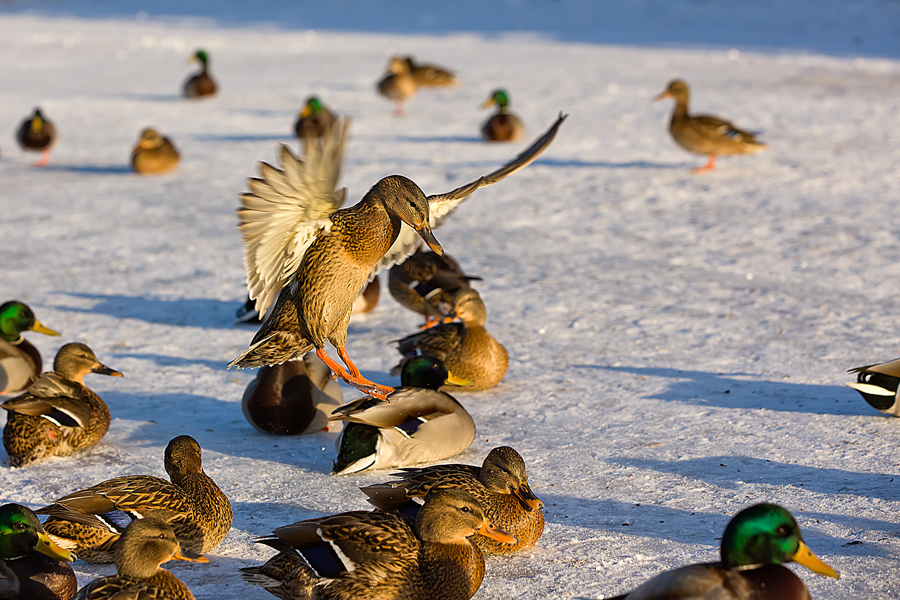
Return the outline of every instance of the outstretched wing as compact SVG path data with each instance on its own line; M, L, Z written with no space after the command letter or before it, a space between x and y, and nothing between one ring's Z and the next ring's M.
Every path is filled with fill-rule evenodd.
M239 225L245 244L245 261L249 294L256 302L256 308L262 316L281 289L288 283L300 264L305 251L322 232L330 229L330 215L341 207L347 189L336 190L349 123L349 119L339 119L332 124L320 140L305 138L304 160L299 159L283 144L281 151L281 170L264 162L260 162L260 178L248 179L250 191L241 195L241 207L237 210Z
M529 147L513 160L491 173L447 193L429 196L430 225L433 229L437 227L470 195L478 189L498 182L513 173L531 164L553 141L559 128L568 115L561 112L553 125ZM403 262L408 257L419 247L419 235L404 222L398 238L370 274L370 281L381 270Z

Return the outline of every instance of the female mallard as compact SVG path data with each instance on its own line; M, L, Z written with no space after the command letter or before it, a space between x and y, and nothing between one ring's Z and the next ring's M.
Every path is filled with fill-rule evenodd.
M45 533L38 518L30 509L18 504L6 504L0 507L0 598L11 600L69 600L77 591L77 581L73 569L68 563L75 560L75 555L55 544Z
M848 386L858 391L871 406L880 411L893 416L900 416L900 402L898 402L898 385L900 385L900 358L886 363L870 365L854 368L849 371L858 374L857 383L847 383Z
M515 537L493 527L474 497L461 490L440 490L428 495L416 519L393 513L356 511L300 522L274 530L272 536L259 541L275 548L280 553L261 566L241 569L246 580L283 599L378 600L467 600L479 589L484 576L484 558L480 550L467 538L476 533L504 543L515 543Z
M148 515L165 520L174 530L181 545L191 552L204 552L215 549L231 528L232 510L229 500L211 478L203 472L200 445L191 437L183 434L170 441L165 452L165 468L172 482L148 475L118 477L68 495L35 512L51 516L43 525L51 538L65 548L76 551L80 558L93 562L112 562L116 545L125 526Z
M25 331L34 331L52 336L59 336L59 333L44 326L36 319L32 310L20 301L9 301L0 305L0 394L12 394L19 393L28 387L41 372L43 364L39 351L21 335Z
M206 51L202 50L197 50L191 58L192 61L199 61L201 64L201 71L190 77L184 84L184 96L188 98L194 98L214 95L217 91L217 85L209 73L209 57Z
M333 410L342 404L343 398L339 384L332 379L330 369L313 353L308 353L300 360L290 361L280 365L261 367L256 378L246 387L242 400L242 406L245 417L258 431L278 435L295 435L305 433L313 433L329 429L328 418Z
M57 136L54 124L46 119L37 107L32 117L23 121L17 133L17 139L23 150L30 151L42 152L42 158L36 165L42 167L48 164L50 152L57 140Z
M380 283L378 277L374 277L362 290L356 297L351 307L351 316L361 315L365 315L373 311L377 305L380 298ZM236 323L259 323L263 320L256 308L256 301L251 298L248 294L244 304L235 312Z
M549 131L516 159L492 173L445 194L426 197L413 181L397 174L378 181L356 206L338 210L346 191L335 192L347 122L340 120L319 144L307 138L304 162L283 146L281 171L264 163L261 168L262 179L250 179L251 192L244 194L238 214L246 246L245 261L248 273L248 288L262 315L277 294L277 301L249 346L230 366L251 367L278 364L299 358L312 349L343 380L364 392L383 398L393 389L364 379L345 350L351 306L360 289L381 269L401 261L414 252L419 242L415 232L436 252L443 253L431 230L477 188L490 185L529 164L549 145L566 116L561 115ZM347 369L330 358L323 347L331 341Z
M693 169L696 174L714 169L716 155L727 155L757 153L767 149L766 145L756 140L754 135L739 129L728 122L713 116L689 116L688 111L689 89L684 81L677 79L670 82L666 90L656 97L657 101L667 98L675 98L676 104L670 123L670 131L677 144L690 152L709 155L709 160L706 166Z
M69 343L60 348L54 360L54 370L44 374L31 385L24 394L3 403L2 408L10 412L2 435L10 466L21 467L51 456L66 456L96 445L107 432L111 418L108 406L98 395L83 384L83 377L90 373L119 377L123 375L99 362L94 353L88 346L80 343Z
M517 537L518 541L512 544L498 544L495 540L476 534L472 539L485 555L505 554L533 548L541 536L544 528L543 504L533 493L528 484L525 464L521 456L512 447L504 446L493 449L484 460L482 467L459 464L439 465L421 468L407 468L394 475L398 480L361 488L369 497L372 504L384 510L391 510L405 506L414 498L422 498L432 490L459 489L471 494L479 503L488 519L498 527Z
M473 383L472 390L486 390L498 384L508 370L509 358L506 349L485 329L486 309L476 289L461 289L455 296L453 307L454 314L460 319L460 323L445 323L410 335L398 341L398 351L406 357L418 354L425 354L437 357L455 374Z
M667 600L677 598L712 598L724 600L809 600L809 594L804 584L793 572L782 565L789 562L796 562L819 574L837 578L839 573L815 556L802 540L799 527L791 514L780 506L762 503L752 506L736 514L727 526L721 541L721 561L717 563L704 563L683 567L657 575L630 593L607 600Z
M339 452L332 471L336 474L347 474L361 471L403 466L445 459L464 451L471 445L475 435L475 424L470 415L453 397L438 390L443 385L471 385L451 375L439 360L429 356L417 356L404 363L401 375L401 387L388 396L386 402L368 397L351 402L335 411L331 420L348 421L338 443Z
M438 66L426 64L416 64L412 56L407 56L404 60L406 61L408 68L414 79L416 84L420 86L431 87L441 87L454 86L458 84L458 79L454 73L444 68Z
M331 127L336 117L330 110L323 105L317 97L310 97L307 100L295 124L295 131L298 138L303 139L307 137L322 138Z
M79 590L74 600L194 600L194 596L186 585L171 573L161 568L161 564L174 559L207 564L208 558L181 549L172 527L161 519L147 518L132 522L124 531L115 551L115 560L117 575L99 578Z
M135 172L142 174L158 174L170 172L176 168L180 160L180 156L169 138L161 136L155 129L147 128L141 134L141 138L132 153L132 166Z
M451 312L455 295L460 289L469 289L469 282L480 278L465 275L457 261L446 254L442 255L432 252L424 252L420 248L405 261L392 267L389 272L389 292L401 305L425 317L426 321L424 327L429 327L439 322Z
M494 91L482 107L486 109L493 105L497 105L497 112L486 121L482 128L482 136L489 141L518 141L524 134L524 126L520 119L509 110L509 99L505 90L499 89Z
M389 62L387 75L377 84L379 93L385 97L396 102L395 116L403 116L404 102L416 94L417 90L417 83L410 69L409 63L404 59L395 55Z

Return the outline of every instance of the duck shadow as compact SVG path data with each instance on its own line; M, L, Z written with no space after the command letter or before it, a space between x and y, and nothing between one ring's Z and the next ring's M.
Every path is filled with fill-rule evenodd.
M295 139L289 134L283 134L279 135L273 134L198 134L191 136L192 140L203 142L247 142L270 141L281 141L286 143Z
M222 371L227 370L228 364L228 360L215 360L207 359L187 358L151 353L113 353L116 358L133 358L141 360L149 360L162 367L171 366L202 366L215 371Z
M620 162L598 161L565 160L549 158L542 158L535 162L547 166L558 167L597 168L620 169L684 169L686 170L692 167L687 163L663 163L647 161L630 161Z
M62 311L103 314L115 317L135 319L156 324L226 329L232 328L234 324L234 302L207 298L191 298L171 299L149 296L136 296L95 294L83 292L65 292L67 296L98 301L90 308L58 306Z
M134 100L144 102L179 102L188 100L179 94L167 94L145 93L123 92L121 93L115 93L107 94L109 97L130 100Z
M426 143L436 142L443 143L461 142L462 143L476 143L483 144L488 143L483 138L474 136L395 136L395 140L399 142Z
M130 165L66 165L52 164L42 168L48 171L55 171L75 173L96 174L135 174Z

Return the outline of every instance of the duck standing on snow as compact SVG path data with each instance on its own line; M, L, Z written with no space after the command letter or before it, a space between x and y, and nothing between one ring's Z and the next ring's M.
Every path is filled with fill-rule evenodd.
M900 416L900 402L898 402L898 386L900 386L900 358L889 362L859 367L850 370L850 372L858 374L857 382L846 384L852 388L857 390L872 407L880 411L893 416Z
M377 86L379 93L386 98L396 102L395 116L403 116L404 102L416 94L418 85L410 70L409 62L398 56L393 56L388 65L388 72L379 82Z
M412 56L407 56L404 60L406 61L408 68L414 79L417 85L425 87L443 87L454 86L458 84L458 79L454 73L444 68L435 65L425 64L417 64Z
M465 275L457 261L447 254L441 255L419 249L413 255L403 262L392 267L389 272L389 292L396 301L406 308L425 317L426 321L424 327L430 327L445 319L447 323L453 320L447 316L451 312L455 295L459 290L469 288L469 282L480 278Z
M27 507L17 504L6 504L0 507L0 598L7 600L69 600L77 591L77 579L69 563L75 560L75 555L54 543L45 533L36 515Z
M170 172L176 168L180 160L180 156L169 138L161 136L154 128L148 128L142 131L140 140L132 153L132 166L135 172L142 174L160 174Z
M684 81L677 79L670 82L666 90L654 99L658 101L667 98L674 98L676 103L670 123L670 132L677 143L690 152L710 156L706 166L693 169L696 174L714 169L716 155L728 155L758 153L767 149L766 145L756 140L753 134L739 129L728 122L713 116L690 116L688 112L689 88Z
M17 140L23 150L29 151L42 152L42 158L36 165L43 167L48 165L50 152L57 140L55 125L44 117L40 109L36 108L32 117L23 121L17 133Z
M295 124L295 132L298 138L303 139L310 137L321 138L332 125L336 117L329 109L324 106L318 98L313 96L308 98Z
M22 467L51 456L66 456L89 448L97 444L108 430L111 416L107 404L83 383L84 376L90 373L122 377L121 373L101 364L89 346L79 343L68 343L60 349L55 357L53 371L43 374L22 395L4 402L1 407L8 411L7 422L3 432L3 440L10 466Z
M337 376L357 388L382 399L394 389L364 379L345 349L351 307L359 291L380 269L398 263L413 253L418 245L417 234L437 253L444 253L431 228L478 188L493 184L529 164L549 145L565 117L561 115L548 131L516 159L492 173L449 192L427 197L413 181L400 175L387 176L376 183L356 206L338 210L346 191L335 192L347 122L340 119L319 145L308 142L303 162L283 146L281 170L262 163L261 178L248 181L252 191L241 196L242 208L237 211L246 247L245 257L249 290L262 314L277 295L277 300L247 350L231 362L230 366L251 367L278 364L300 358L312 348ZM324 351L328 341L335 346L346 370Z
M191 61L198 61L201 65L201 71L190 77L184 84L183 93L186 98L195 98L214 95L217 91L217 84L209 73L209 56L205 50L197 50L191 58Z
M44 326L36 319L32 310L20 301L9 301L0 305L0 394L12 394L19 393L28 387L41 372L43 364L39 351L21 335L25 331L34 331L52 336L59 336L59 333Z
M505 90L499 89L492 93L488 100L484 104L482 108L486 109L493 105L497 105L497 112L486 121L482 128L483 137L488 141L518 141L524 134L524 126L520 119L509 110L509 99Z

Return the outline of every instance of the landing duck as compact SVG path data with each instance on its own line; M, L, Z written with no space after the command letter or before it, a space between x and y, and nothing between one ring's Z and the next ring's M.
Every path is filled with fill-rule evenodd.
M169 138L162 136L153 128L143 129L138 145L133 149L131 161L133 170L140 174L160 174L170 172L176 169L180 160L180 155Z
M466 275L456 260L447 254L441 255L419 249L403 262L390 268L388 289L392 297L404 307L423 316L425 320L424 329L444 321L449 322L453 320L450 316L455 296L458 291L469 288L469 282L481 278Z
M40 109L36 108L31 118L23 121L17 133L17 140L24 151L42 152L42 157L36 166L45 167L48 163L51 150L57 140L57 133L54 124L45 118Z
M482 135L486 141L517 141L523 137L525 128L520 118L511 112L509 108L509 96L505 90L499 89L494 91L481 108L487 109L494 105L497 105L497 112L488 119L482 126Z
M201 49L196 51L191 57L191 61L200 63L201 69L199 72L191 76L184 84L183 93L186 98L196 98L215 95L217 91L217 85L215 81L211 76L209 72L209 56L207 52Z
M9 301L0 305L0 394L17 394L25 390L41 373L43 364L39 351L21 335L26 331L33 331L51 336L59 336L59 333L46 327L37 320L31 308L19 301Z
M35 514L27 507L17 504L6 504L0 507L0 598L11 600L69 600L77 591L77 582L75 574L69 563L76 559L74 554L60 547L48 538Z

